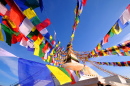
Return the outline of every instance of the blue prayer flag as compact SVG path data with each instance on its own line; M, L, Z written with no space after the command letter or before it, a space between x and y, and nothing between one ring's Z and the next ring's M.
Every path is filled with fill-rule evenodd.
M49 32L48 34L47 32L44 37L49 40L50 36Z

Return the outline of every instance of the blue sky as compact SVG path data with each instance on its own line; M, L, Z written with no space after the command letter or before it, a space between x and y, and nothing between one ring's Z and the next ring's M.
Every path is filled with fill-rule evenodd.
M79 23L75 33L75 35L73 43L73 49L76 51L90 51L94 49L97 45L103 38L111 28L121 15L125 9L130 3L130 0L88 0L85 7L84 6L83 11L80 17ZM72 26L74 22L75 14L74 12L76 5L77 0L43 0L44 10L41 14L40 9L41 8L36 8L35 11L41 21L46 20L44 19L49 18L51 22L51 25L47 27L48 30L51 35L54 36L54 31L55 29L57 36L56 34L57 41L60 40L62 45L63 45L64 49L66 49L66 46L71 39L72 30ZM0 57L0 84L1 85L7 86L14 83L18 81L17 70L17 58L11 57ZM0 47L8 51L21 58L23 58L34 61L42 63L45 63L38 57L33 55L33 52L28 51L25 47L20 46L19 43L15 44L12 44L12 47L8 46L5 42L0 41ZM114 37L110 38L108 43L104 45L103 49L104 48L110 47L118 44L130 39L130 25L129 25L118 35L114 35ZM91 59L91 60L96 61L110 61L108 62L117 61L130 61L130 60L129 56L122 57L124 56L107 56L105 57L100 57ZM130 77L130 73L128 71L130 68L128 67L117 67L101 66L103 67L114 72L122 75L126 75ZM101 71L97 69L90 64L86 63L87 66L89 66L93 69L100 75L104 77L107 77L107 75ZM4 33L2 29L2 31L5 39L5 35Z

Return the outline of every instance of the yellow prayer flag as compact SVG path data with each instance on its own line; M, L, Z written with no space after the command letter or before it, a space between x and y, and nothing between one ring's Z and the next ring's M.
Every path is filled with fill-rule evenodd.
M120 67L121 65L121 63L119 62L117 62Z
M58 80L60 83L60 85L62 85L66 83L71 82L71 79L63 72L57 67L51 66L52 65L47 65L47 66L49 69L53 74L54 76L55 74L55 76Z
M32 31L33 33L36 29L35 25L32 29Z
M36 16L37 16L33 9L31 8L29 8L23 11L24 14L29 20Z
M39 52L40 48L38 44L34 43L35 48L34 53L34 55L39 56Z
M53 55L54 49L54 47L50 54L51 55Z
M72 39L74 36L74 32L71 37Z
M112 26L111 31L114 35L115 33L115 31L113 27Z
M118 23L116 23L113 27L114 30L117 35L122 31Z
M103 56L107 56L107 55L104 50L102 50Z
M4 41L3 35L1 29L1 22L0 25L0 40L3 41Z
M77 10L77 5L75 9L75 15Z
M125 65L125 66L129 66L127 62Z
M95 55L94 49L92 52L92 55Z
M101 42L100 42L97 47L99 48L97 49L101 49Z
M14 22L10 20L8 16L5 15L3 18L3 20L6 20L9 24L11 27L12 28L16 28L16 26Z
M129 56L129 52L125 52L126 55Z
M121 53L119 48L117 46L113 46L113 47L116 51L117 53Z
M79 20L77 20L76 22L78 25L79 21Z
M50 34L50 40L52 40L52 36Z
M51 61L50 60L50 56L48 54L47 62Z
M36 41L35 40L34 44L40 45L42 41L44 38L45 37L40 38L38 37Z

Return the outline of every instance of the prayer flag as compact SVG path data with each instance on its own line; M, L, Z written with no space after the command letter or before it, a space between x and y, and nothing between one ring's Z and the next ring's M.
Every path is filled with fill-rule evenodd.
M23 11L29 8L30 7L28 7L24 4L25 3L21 1L23 0L14 0L17 5L19 6L22 11Z
M54 47L56 43L54 39L51 43Z
M56 32L54 30L54 40L56 40Z
M117 20L117 21L121 29L123 29L127 26L130 24L127 22L123 25L120 19Z
M2 19L3 23L14 31L16 32L20 32L18 30L18 27L17 29L15 23L11 20L10 20L8 16L7 17L6 15L2 17Z
M26 36L29 34L34 27L35 26L31 23L29 19L25 18L21 24L19 28L21 33L22 33Z
M15 3L13 0L5 0L10 7L11 7L10 12L10 17L9 15L11 21L12 20L15 24L17 29L18 27L19 29L19 26L23 20L24 20L25 16L19 8Z
M40 44L39 57L44 57L45 53L41 50L44 48L45 44L43 42Z
M23 1L26 6L31 7L34 9L40 6L40 9L43 10L43 4L41 0L30 0L32 1L28 0L20 0Z
M57 67L51 66L52 65L47 65L47 66L49 69L53 74L54 76L55 74L55 76L58 80L60 83L60 85L62 85L66 83L71 82L71 79L63 72Z
M38 46L35 42L34 44L35 48L34 55L39 56L39 51L40 49L39 44Z
M16 44L16 43L21 41L24 35L23 34L18 32L18 35L13 34L11 42L12 44Z
M19 82L20 86L22 85L25 86L55 86L54 82L52 78L50 70L47 68L46 64L43 64L28 60L22 59L23 58L19 58L18 61L18 72Z
M46 34L44 37L49 40L50 36L49 32L47 33Z
M0 40L3 41L4 41L3 35L1 29L1 22L0 25Z
M13 57L18 57L13 54L1 48L0 49L0 56L4 56Z
M107 43L110 36L111 35L107 34L106 35L103 39L103 44Z
M0 1L0 14L1 16L8 15L9 17L9 11Z
M118 23L118 21L113 27L114 30L117 35L122 31Z
M82 1L83 5L84 7L85 5L87 1L88 0L84 0Z
M49 31L45 28L41 30L40 33L43 34L47 34L48 32Z
M128 22L130 18L130 14L128 9L126 9L122 14L120 18L121 21L123 25L127 22Z
M24 14L29 20L36 16L37 16L35 12L32 8L29 8L23 11Z
M98 50L101 49L101 42L100 42L97 47L98 47Z
M39 20L38 16L35 16L32 20L32 24L35 26L41 23L40 18Z
M27 50L30 51L34 52L35 48L31 48L28 46Z
M6 37L6 43L11 46L11 43L12 37L14 33L12 30L5 25L2 24L2 27L5 33Z
M43 50L44 54L47 49L49 44L49 43L50 42L47 42L42 50Z
M111 36L109 37L113 37L113 36L115 33L114 28L113 30L113 26L110 31L107 33Z
M40 31L50 25L51 23L48 17L46 20L45 20L41 23L37 25L36 26L37 30Z

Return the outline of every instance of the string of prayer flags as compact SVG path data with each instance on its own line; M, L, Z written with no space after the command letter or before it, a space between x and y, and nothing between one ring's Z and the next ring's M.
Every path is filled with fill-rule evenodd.
M46 46L46 43L50 46L49 42L44 43L43 40L44 38L40 32L44 34L48 33L47 29L45 27L49 26L51 23L49 19L50 18L48 18L42 22L40 20L37 16L33 9L40 5L34 6L36 5L35 1L38 2L35 0L33 0L30 4L29 2L31 1L25 0L25 2L21 0L19 1L15 0L15 2L12 0L6 0L7 4L11 7L9 16L7 13L9 13L9 10L1 4L1 8L2 6L5 10L4 13L1 9L0 11L3 17L3 22L6 26L8 28L7 30L11 30L10 33L7 33L7 31L6 32L7 34L5 35L9 35L10 39L6 38L6 43L8 40L8 44L11 45L11 43L14 44L18 42L20 42L20 45L25 46L29 51L33 51L35 55L40 57L43 58L45 54L47 49L51 47ZM56 50L55 50L59 45L60 44L56 45L55 49L51 48L50 51L46 52L52 55L56 53ZM49 36L49 40L52 45L55 46L56 43L50 34ZM47 55L47 58L50 63L50 58L48 58L49 55ZM32 19L33 17L32 24L29 19ZM53 56L50 57L53 58ZM38 21L35 21L36 20Z
M129 8L130 10L130 5L128 5L124 12L123 12L121 16L116 22L105 36L103 39L104 40L100 40L102 41L96 46L98 50L102 48L104 44L108 43L108 41L109 37L113 37L116 33L118 35L122 30L123 29L127 26L128 26L129 23L128 23L130 20L130 12Z
M118 75L125 79L130 79L126 77L112 72L101 67L97 64L96 64L93 62L89 61L91 64L97 68L105 73L107 73L113 75Z
M130 40L125 41L124 43L113 46L109 48L107 48L103 50L98 50L98 52L95 50L90 51L92 52L86 53L82 53L82 54L78 52L75 52L74 50L74 52L78 59L82 60L80 61L85 61L86 63L87 59L96 57L105 56L113 55L124 56L130 56Z
M124 61L120 62L102 62L90 61L95 63L97 63L95 64L101 65L114 66L125 67L123 66L129 67L130 65L130 61L128 61L122 62Z
M4 39L1 29L1 22L0 25L0 40L3 41L4 41Z
M76 29L79 22L80 16L81 12L82 14L83 6L85 6L87 0L77 0L77 5L75 9L75 19L73 27L72 25L72 29L71 42L71 46L73 41L73 40L75 32Z

